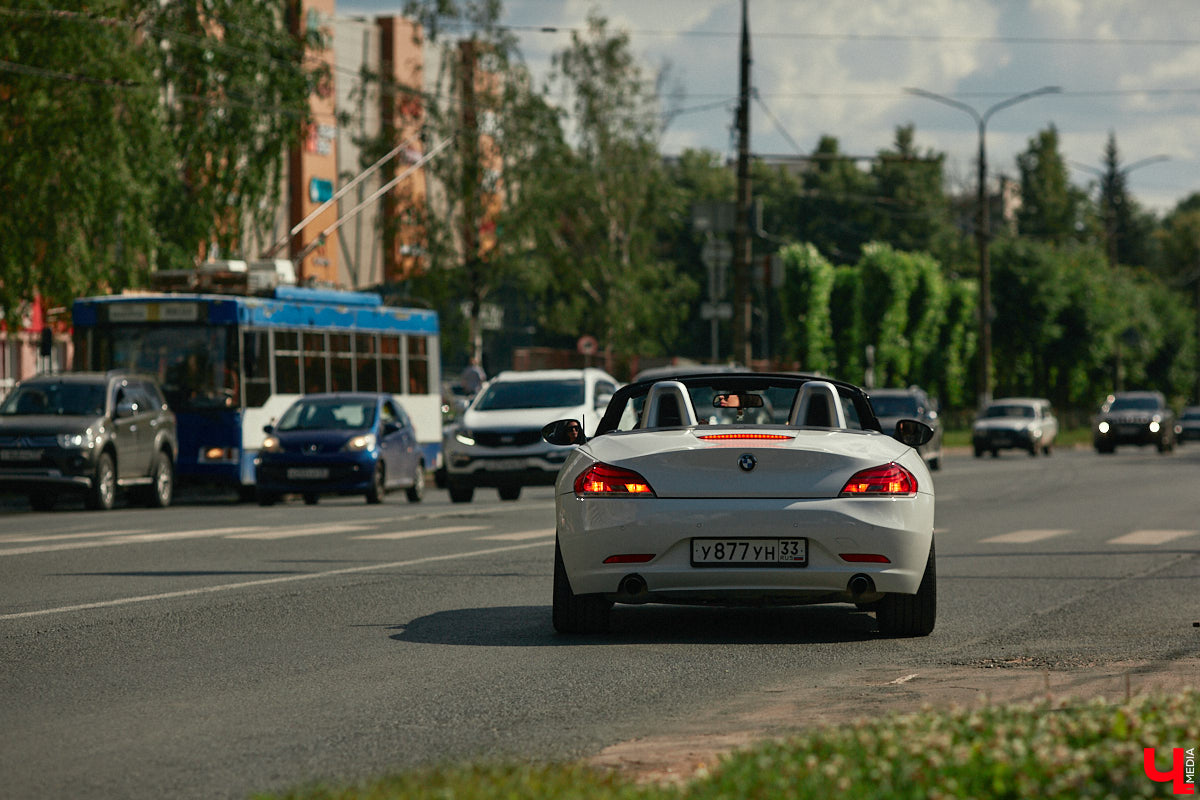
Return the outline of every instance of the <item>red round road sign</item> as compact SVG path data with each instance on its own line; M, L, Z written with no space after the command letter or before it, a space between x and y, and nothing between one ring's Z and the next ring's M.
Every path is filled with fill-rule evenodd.
M588 335L584 335L579 338L577 342L577 349L580 354L587 355L594 355L598 350L598 341L594 336Z

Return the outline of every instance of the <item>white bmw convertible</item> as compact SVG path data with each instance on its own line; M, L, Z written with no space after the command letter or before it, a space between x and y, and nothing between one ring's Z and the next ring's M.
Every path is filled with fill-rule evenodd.
M613 604L669 603L735 606L849 603L875 611L881 634L920 637L933 631L936 614L933 481L917 449L933 432L917 420L900 420L892 437L881 431L866 392L850 384L812 376L747 373L718 373L635 383L618 390L590 439L574 419L547 424L542 436L552 444L575 447L560 470L556 486L556 546L553 591L553 625L560 633L606 632Z

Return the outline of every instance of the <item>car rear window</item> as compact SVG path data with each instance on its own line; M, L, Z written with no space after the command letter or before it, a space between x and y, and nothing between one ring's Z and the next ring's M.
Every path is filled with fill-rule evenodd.
M585 388L582 380L564 379L555 380L530 380L494 382L488 386L475 405L475 410L483 411L540 408L558 408L584 405L585 399Z
M914 416L918 414L918 404L916 398L912 396L871 396L872 407L878 417L893 417Z

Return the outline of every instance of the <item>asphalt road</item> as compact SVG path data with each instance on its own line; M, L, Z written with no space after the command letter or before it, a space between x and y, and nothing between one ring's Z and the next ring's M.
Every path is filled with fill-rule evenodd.
M1058 677L1115 667L1162 675L1194 665L1200 638L1200 556L1200 446L1169 455L1127 449L1103 458L1088 451L1057 452L1050 458L1007 454L998 459L949 456L936 476L940 620L932 637L910 640L880 639L871 616L845 606L761 610L618 607L610 637L557 637L549 626L554 510L549 489L527 490L516 503L502 503L486 490L471 505L452 505L435 489L420 505L393 494L379 507L349 497L263 508L194 495L168 510L30 512L10 498L0 510L0 792L11 798L236 798L316 780L347 781L417 765L469 758L575 759L631 739L720 730L773 714L775 727L887 710L916 675L991 676L1001 667L1032 667Z

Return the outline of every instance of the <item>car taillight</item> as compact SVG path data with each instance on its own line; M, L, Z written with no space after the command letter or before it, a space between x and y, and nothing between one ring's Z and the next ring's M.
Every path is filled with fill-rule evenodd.
M598 462L590 467L577 477L574 483L574 489L577 496L605 495L610 496L628 495L654 497L654 492L644 478L635 472Z
M875 496L911 496L917 493L917 479L907 470L894 462L889 464L863 470L855 474L844 486L841 491L841 496L854 496L858 495Z

